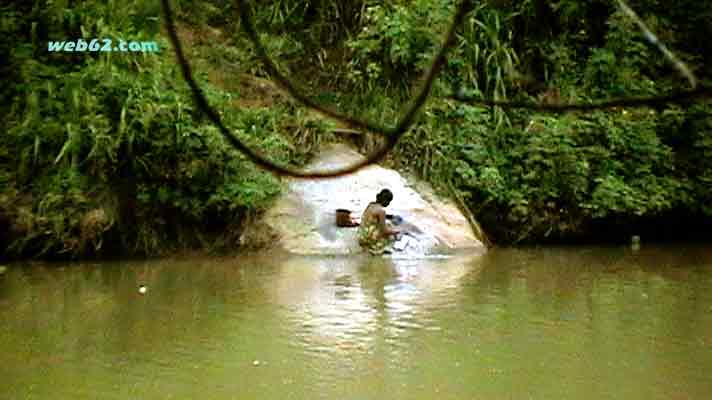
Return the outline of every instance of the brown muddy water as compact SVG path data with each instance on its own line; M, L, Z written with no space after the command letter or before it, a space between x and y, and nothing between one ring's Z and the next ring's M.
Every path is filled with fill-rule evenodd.
M139 262L11 265L0 277L0 399L668 399L709 399L712 394L712 245L677 245L673 246L645 246L637 253L626 247L590 247L494 250L484 256L423 260L395 260L365 257L297 257L280 254L210 258L189 258ZM145 284L145 295L137 290Z

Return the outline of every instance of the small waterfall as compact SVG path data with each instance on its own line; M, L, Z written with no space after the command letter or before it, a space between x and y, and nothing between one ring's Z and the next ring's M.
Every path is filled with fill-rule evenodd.
M350 254L363 252L357 243L357 228L337 227L335 223L335 209L346 209L359 216L380 190L386 187L393 192L394 198L386 212L402 217L406 233L393 246L393 257L417 257L441 255L464 249L470 249L484 252L484 245L476 239L467 220L452 203L437 197L427 184L406 179L396 171L376 165L372 165L353 174L337 178L314 180L289 180L287 189L283 195L265 215L261 223L277 234L279 246L290 252L300 254ZM344 145L331 145L306 168L311 169L335 168L361 160L363 156Z

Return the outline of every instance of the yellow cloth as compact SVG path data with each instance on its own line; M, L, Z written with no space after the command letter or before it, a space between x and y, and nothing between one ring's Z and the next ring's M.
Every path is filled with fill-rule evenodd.
M373 203L368 206L361 220L358 233L358 239L360 246L366 249L372 254L376 255L383 254L392 241L387 236L382 234L377 218L375 218L368 212Z

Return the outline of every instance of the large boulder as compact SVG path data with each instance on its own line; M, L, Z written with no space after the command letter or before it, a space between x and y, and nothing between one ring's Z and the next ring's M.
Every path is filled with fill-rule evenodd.
M287 188L280 198L248 232L270 232L270 236L276 238L274 244L292 253L301 254L348 254L361 252L356 239L357 228L338 228L335 223L335 209L347 209L359 216L380 190L387 187L394 193L394 199L387 209L388 213L402 216L412 235L404 236L405 250L393 254L421 255L446 254L461 250L484 252L485 246L476 239L467 220L450 201L438 198L427 184L406 179L397 172L377 165L372 165L353 174L337 178L312 180L290 179L287 183ZM362 155L344 145L332 145L324 150L307 168L311 170L340 167L363 159ZM250 244L252 234L246 234L243 243Z

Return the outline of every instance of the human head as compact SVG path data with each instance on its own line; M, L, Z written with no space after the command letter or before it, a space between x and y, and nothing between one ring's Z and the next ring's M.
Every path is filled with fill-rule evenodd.
M380 204L384 207L386 207L389 205L393 198L393 196L392 192L388 189L382 189L378 194L376 198L376 202Z

